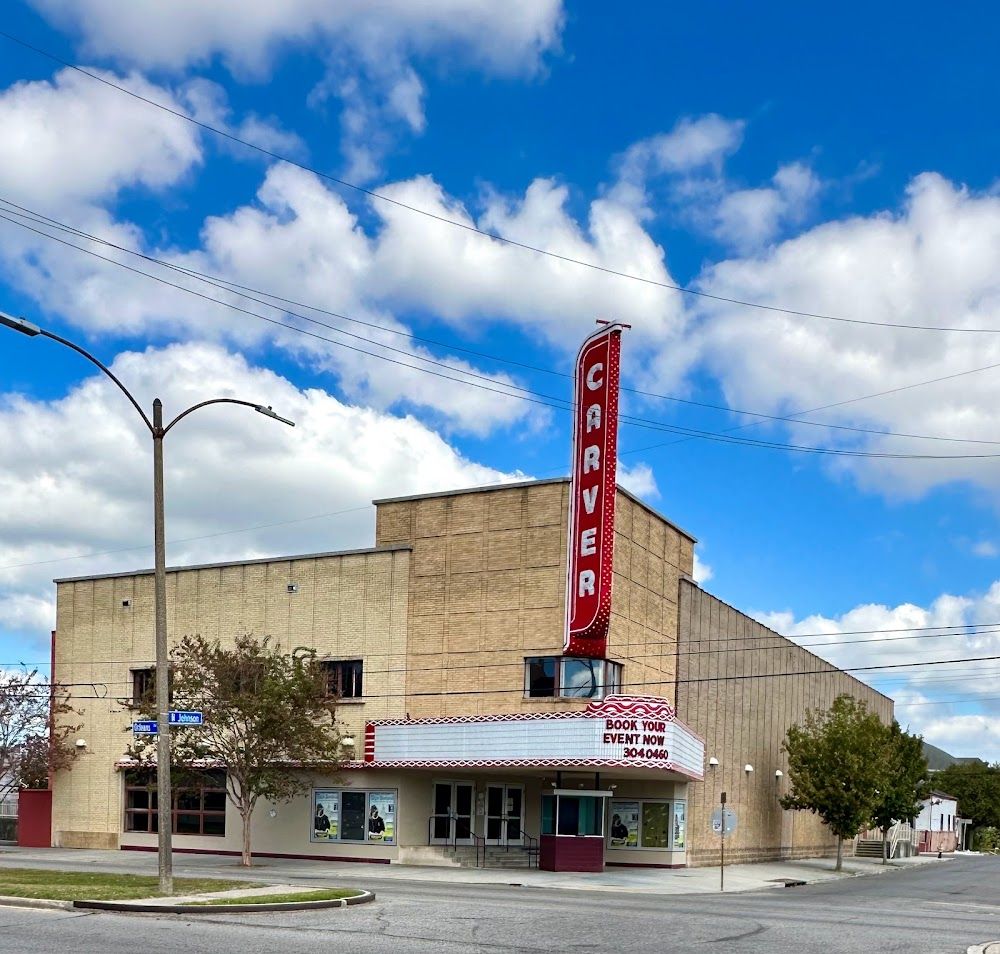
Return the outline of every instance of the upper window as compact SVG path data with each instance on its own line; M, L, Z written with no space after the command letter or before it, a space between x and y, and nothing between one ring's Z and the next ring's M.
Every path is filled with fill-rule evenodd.
M328 692L343 699L361 698L363 694L363 660L351 660L349 661L323 661L321 664L326 674Z
M139 706L145 701L155 699L155 669L150 667L141 669L135 669L131 671L132 679L132 705Z
M609 694L620 692L622 684L622 666L618 663L605 660L550 656L552 657L528 657L525 662L525 695L531 697L602 698Z
M144 668L131 670L132 684L131 705L135 707L156 704L156 671L155 667ZM168 705L173 699L173 671L168 673Z

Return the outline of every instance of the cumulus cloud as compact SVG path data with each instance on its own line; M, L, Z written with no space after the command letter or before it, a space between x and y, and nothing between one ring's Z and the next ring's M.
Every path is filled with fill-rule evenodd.
M714 575L713 567L703 561L696 546L694 554L693 577L696 583L700 585L705 583L712 579Z
M125 187L141 186L158 191L175 184L203 159L197 128L66 68L48 81L19 82L0 92L0 127L5 131L0 140L0 194L20 197L27 205L64 211L67 204L110 199ZM147 98L182 112L186 107L169 92L134 73L123 77L96 70L98 74Z
M32 0L32 5L54 22L78 30L90 51L145 67L177 68L205 63L218 54L238 69L264 70L276 51L290 44L312 46L335 37L365 48L403 44L420 53L456 47L461 54L494 70L509 71L535 68L540 54L558 44L563 17L561 0L515 0L499 5L491 0L384 0L375 6L366 0L286 0L280 4L264 0L175 0L167 5L153 0L139 0L123 5L113 0Z
M1000 250L1000 197L991 192L977 194L931 173L912 180L903 209L824 223L752 257L728 259L704 270L697 287L712 294L801 310L873 321L956 327L1000 327L1000 275L994 266ZM911 332L759 312L721 302L700 301L695 307L702 320L688 342L701 353L695 361L719 378L730 404L779 415L822 406L1000 363L1000 335ZM1000 432L1000 377L980 373L940 381L932 385L831 408L812 419L838 424L951 438L990 439ZM918 496L932 486L952 481L970 481L995 491L1000 485L1000 459L988 457L959 460L840 460L837 465L856 474L864 487L896 497ZM871 435L865 438L794 426L789 429L797 443L848 446L888 454L990 455L999 449L989 444L942 443Z
M638 462L628 465L619 460L617 464L617 482L633 494L647 500L653 500L659 497L660 493L652 468L644 462Z
M345 403L318 389L300 390L285 379L215 345L191 344L119 355L111 368L148 408L155 393L163 398L167 418L195 402L222 395L266 403L297 423L293 430L238 406L201 409L170 432L165 443L167 539L170 564L371 546L374 538L373 498L488 484L508 476L466 459L429 428L410 417L394 416ZM0 568L0 629L19 635L38 651L51 629L51 577L104 572L151 565L151 444L136 414L108 378L88 378L63 398L45 402L9 394L0 405L0 445L13 452L0 456ZM105 552L145 545L146 549L125 553ZM78 562L68 557L104 552ZM261 528L248 533L226 533L248 527Z
M866 603L835 617L816 615L798 619L789 611L751 613L756 619L841 668L887 666L915 662L927 665L910 668L860 671L855 675L898 701L896 715L901 724L955 755L974 755L990 761L1000 761L1000 706L992 678L983 678L1000 670L1000 662L953 664L947 660L1000 656L1000 580L983 593L966 595L942 594L926 607L906 603L894 607Z
M51 21L79 32L89 53L144 69L181 69L208 64L219 56L237 77L265 78L281 53L311 51L328 58L328 73L308 98L314 107L333 97L340 102L345 175L364 182L373 178L400 129L421 133L424 126L424 85L410 62L416 58L473 67L492 75L535 75L540 69L544 53L558 48L563 19L562 0L518 0L497 5L493 0L389 0L373 6L368 0L285 0L280 4L265 0L177 0L168 4L145 0L122 5L112 0L31 0Z

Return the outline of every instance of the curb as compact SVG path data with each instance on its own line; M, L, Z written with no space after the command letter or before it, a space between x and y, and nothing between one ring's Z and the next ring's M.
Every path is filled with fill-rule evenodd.
M46 899L23 898L8 896L0 896L0 906L5 906L22 907L40 909L50 909L71 910L75 902L62 900Z
M154 904L141 901L99 901L79 900L71 902L46 902L50 904L88 910L99 910L123 913L180 913L187 914L258 913L288 911L302 911L331 908L344 908L374 901L376 897L374 892L363 891L360 895L342 899L237 904L229 905L181 903L177 904Z

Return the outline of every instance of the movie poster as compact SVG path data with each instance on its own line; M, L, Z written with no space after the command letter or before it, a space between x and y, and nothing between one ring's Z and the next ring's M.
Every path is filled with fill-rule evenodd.
M331 790L313 790L313 827L311 840L318 842L336 840L338 836L339 808L339 792Z
M610 805L609 847L626 848L638 848L638 836L640 812L639 801L627 801L611 800Z
M370 792L369 797L368 840L372 842L379 842L383 844L395 844L395 805L396 797L395 792Z
M674 830L673 847L676 849L684 849L686 837L686 802L677 800L674 804Z

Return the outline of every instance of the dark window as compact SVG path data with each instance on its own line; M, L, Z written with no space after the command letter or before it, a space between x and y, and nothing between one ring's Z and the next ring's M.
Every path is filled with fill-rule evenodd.
M175 788L172 807L172 832L179 834L208 835L225 836L226 774L222 769L204 772L200 782ZM125 774L125 832L158 832L158 797L155 771L133 770Z
M137 706L155 699L155 668L136 669L132 670L132 705Z
M341 796L342 808L342 827L340 836L342 840L366 841L367 807L367 795L365 791L352 792L344 791Z
M323 661L321 664L326 674L328 692L332 695L345 699L352 698L361 698L363 694L363 660L351 660L349 661Z
M557 657L533 657L526 660L526 694L530 697L553 697L556 693L556 679Z
M622 667L620 663L604 660L547 656L543 657L528 657L525 661L525 696L530 697L541 697L602 698L609 694L621 692L622 682Z
M132 681L132 705L138 707L145 705L154 705L156 701L156 671L154 666L140 669L131 669ZM168 701L173 702L173 672L168 674Z

